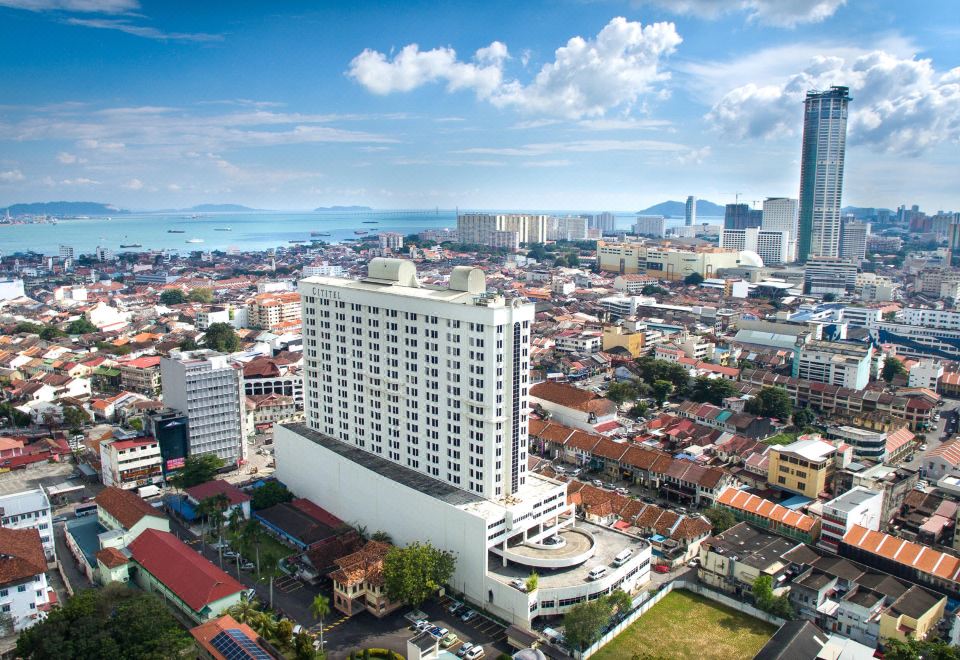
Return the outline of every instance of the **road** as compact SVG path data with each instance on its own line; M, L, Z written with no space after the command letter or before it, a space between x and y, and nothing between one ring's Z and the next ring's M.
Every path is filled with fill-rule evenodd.
M927 451L932 450L958 433L960 421L960 400L944 398L943 405L940 409L940 418L934 431L927 431L926 436ZM925 452L918 449L914 454L913 460L902 463L904 467L919 470L922 464L922 457Z

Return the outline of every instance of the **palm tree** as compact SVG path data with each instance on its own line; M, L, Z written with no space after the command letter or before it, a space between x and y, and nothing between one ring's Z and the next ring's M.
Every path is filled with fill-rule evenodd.
M273 585L274 577L278 563L278 559L273 553L268 553L263 559L263 570L269 573L269 605L272 610L273 607Z
M390 534L381 530L376 532L370 536L371 540L393 545L392 538Z
M262 538L262 531L258 522L251 518L244 523L240 531L240 535L244 547L249 548L250 544L253 544L256 554L256 562L257 578L260 579L260 546Z
M257 610L252 601L245 597L238 603L230 608L229 612L238 622L250 625L262 614Z
M330 612L330 602L329 598L321 594L317 594L313 599L310 606L310 610L313 617L319 621L320 625L320 651L324 652L323 633L323 620Z
M273 636L275 630L276 622L274 618L269 613L263 612L259 612L252 620L249 625L263 638L269 638Z

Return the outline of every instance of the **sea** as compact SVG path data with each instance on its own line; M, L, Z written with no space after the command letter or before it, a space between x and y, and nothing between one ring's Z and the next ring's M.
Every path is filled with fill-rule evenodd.
M366 230L370 235L388 231L406 235L429 229L456 228L456 210L433 209L414 211L280 212L208 213L194 215L182 213L130 213L110 217L70 218L58 219L56 223L0 224L0 256L31 252L57 256L60 245L71 246L77 254L93 254L98 246L121 252L174 250L185 254L195 250L257 251L290 246L292 241L318 240L333 244L362 237L357 231ZM633 221L635 214L617 213L616 227L627 229ZM668 218L667 227L683 225L683 218ZM539 213L560 214L581 213L576 211L530 211ZM331 236L311 236L311 232L327 233Z

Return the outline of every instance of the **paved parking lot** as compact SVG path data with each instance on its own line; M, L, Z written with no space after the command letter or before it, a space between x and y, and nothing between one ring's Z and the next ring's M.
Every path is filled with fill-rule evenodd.
M31 465L19 470L13 470L0 474L0 496L37 488L41 485L48 487L67 481L72 474L75 468L72 463L66 461L59 463L44 462ZM77 484L83 483L76 480Z

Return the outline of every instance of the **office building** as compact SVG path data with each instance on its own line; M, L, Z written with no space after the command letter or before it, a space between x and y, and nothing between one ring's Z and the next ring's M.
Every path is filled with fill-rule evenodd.
M713 247L699 248L684 250L640 243L612 242L599 241L597 248L600 270L622 274L646 274L657 279L680 280L693 273L697 273L706 278L716 277L721 269L742 267L755 268L763 268L763 261L756 253Z
M523 214L503 214L468 213L458 215L458 226L457 231L460 242L466 244L492 245L494 231L508 231L517 232L520 243L544 243L547 239L547 224L549 216L545 215Z
M793 377L859 390L864 389L869 382L870 366L873 356L873 345L825 341L810 341L804 345L794 359Z
M332 265L325 261L320 264L316 264L302 267L302 277L326 276L341 277L345 274L342 266L338 265Z
M768 482L771 487L795 493L815 500L825 491L835 468L834 459L837 450L833 445L814 436L802 436L797 440L787 445L771 446L768 452Z
M420 285L414 264L405 260L373 258L364 279L312 278L300 282L305 318L306 423L275 427L277 475L284 484L337 516L389 533L396 544L425 541L456 554L457 564L449 585L500 618L529 627L535 616L562 614L576 603L592 599L617 584L630 591L649 579L650 544L609 529L576 521L563 484L527 471L530 327L534 319L534 305L487 292L485 277L479 268L456 266L446 287ZM551 566L533 593L522 592L510 583L529 574L533 566ZM591 549L577 556L542 545L541 540L554 535ZM606 573L591 581L586 577L595 566L606 566Z
M403 248L404 235L397 232L381 232L378 236L379 245L381 249L400 250Z
M804 287L806 292L814 295L830 293L837 295L843 295L856 287L857 265L849 261L837 258L820 257L814 257L807 260L804 266Z
M745 229L723 229L721 233L720 247L742 251L747 250L757 253L766 265L783 264L789 262L789 233L778 230L766 230L756 227Z
M948 228L948 234L947 238L951 257L951 265L955 259L960 258L960 213L953 214L953 220Z
M941 329L960 330L960 311L927 309L912 307L901 309L896 315L896 320L901 323L918 326Z
M687 197L685 205L685 226L691 226L696 224L696 214L697 216L696 208L697 198L691 195Z
M836 553L844 537L856 525L875 531L880 530L883 493L872 491L860 485L841 494L823 505L823 515L819 545L823 549Z
M186 415L188 422L188 455L215 454L229 464L245 457L244 427L244 408L242 371L228 363L226 355L207 349L192 351L172 351L169 357L161 358L161 377L164 405Z
M71 261L75 259L75 250L73 246L61 244L59 247L59 256L62 261L71 260Z
M792 262L796 260L796 252L798 225L798 200L789 198L778 197L765 199L763 203L761 227L765 230L786 232L789 236L788 257L787 261Z
M870 224L853 219L847 218L842 221L841 228L840 258L859 265L866 257L867 238L870 232Z
M139 437L130 439L112 439L100 441L101 480L105 486L111 486L123 489L133 489L149 485L159 484L163 481L161 452L159 442L154 438Z
M741 230L754 227L760 227L762 223L762 211L751 209L749 205L744 203L737 203L735 204L727 204L725 208L724 229L734 229Z
M38 488L0 496L0 525L5 528L16 529L34 529L38 531L46 560L51 561L56 558L56 551L54 541L54 532L51 515L51 506L48 498L43 489Z
M633 226L634 234L644 236L663 237L665 234L665 220L663 216L645 216L641 215L637 216Z
M850 99L847 87L835 87L827 91L808 91L805 102L801 163L801 177L799 209L798 261L805 262L813 256L836 258L840 256L841 205L848 106Z

